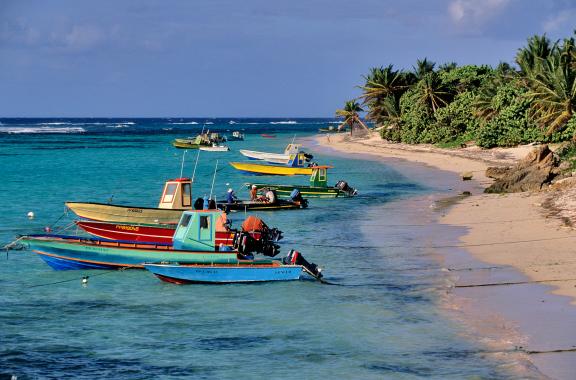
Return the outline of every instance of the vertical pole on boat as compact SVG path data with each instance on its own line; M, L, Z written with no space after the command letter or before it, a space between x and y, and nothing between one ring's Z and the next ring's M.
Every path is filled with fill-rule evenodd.
M192 178L191 180L192 184L194 183L196 170L199 159L199 155L201 150L199 148L198 150L196 160L193 171ZM201 135L202 135L204 130L205 126L202 127Z
M194 183L196 170L198 164L200 152L202 150L198 149L197 155L193 171L192 176L191 182Z
M184 150L182 158L181 166L181 170L179 178L182 178L184 165L185 157L187 150Z
M212 199L213 190L214 186L215 180L218 164L218 160L216 160L216 163L213 178L211 188L210 195L209 199Z

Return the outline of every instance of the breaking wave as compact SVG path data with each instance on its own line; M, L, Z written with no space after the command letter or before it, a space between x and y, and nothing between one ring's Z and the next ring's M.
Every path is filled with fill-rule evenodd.
M80 133L84 133L87 131L81 127L54 127L42 126L40 127L4 127L0 128L0 133L11 134L63 134Z

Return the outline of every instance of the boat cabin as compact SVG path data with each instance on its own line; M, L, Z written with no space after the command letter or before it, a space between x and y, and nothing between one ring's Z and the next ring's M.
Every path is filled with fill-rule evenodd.
M305 167L307 164L307 159L305 153L298 153L294 154L290 154L289 160L288 162L288 166L293 167Z
M161 209L167 209L184 210L192 208L192 186L190 178L178 178L176 179L168 180L165 184L158 206Z
M293 154L297 154L300 152L301 144L295 144L292 143L288 144L284 151L284 154L293 155Z
M327 187L327 167L323 166L322 167L318 166L313 168L312 173L310 179L310 186L315 187Z
M215 245L216 227L219 218L223 217L221 210L196 210L194 211L185 211L182 215L173 237L173 245L174 249L179 250L210 251L216 251Z

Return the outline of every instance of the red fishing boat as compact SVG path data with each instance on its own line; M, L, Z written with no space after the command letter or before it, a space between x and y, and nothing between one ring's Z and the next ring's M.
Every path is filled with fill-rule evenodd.
M276 138L276 135L266 134L261 134L262 137L267 138Z
M79 220L74 222L85 231L92 235L106 239L115 240L143 242L171 244L177 226L166 224L157 224L153 225L141 224L117 223L104 222L84 220ZM258 218L251 216L246 219L242 225L242 231L247 232L255 239L259 241L264 232L270 240L276 241L281 238L281 232L276 229L271 229L262 221ZM236 231L227 227L225 220L217 220L215 235L215 240L216 246L233 246L233 242Z

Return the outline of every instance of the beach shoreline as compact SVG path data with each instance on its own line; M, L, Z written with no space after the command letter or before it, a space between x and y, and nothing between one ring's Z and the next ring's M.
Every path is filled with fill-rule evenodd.
M493 181L483 174L488 166L508 165L525 156L534 147L526 146L510 149L483 150L476 148L450 150L427 146L416 146L389 143L376 136L369 139L351 139L348 135L315 136L315 142L334 151L350 155L368 155L388 163L399 160L452 173L454 178L445 185L448 191L446 197L453 197L466 192L472 194L453 203L438 219L438 223L461 228L463 232L459 239L459 249L436 250L445 268L485 268L453 272L454 286L448 307L453 309L492 346L518 348L520 352L539 352L526 355L527 367L533 365L548 378L569 379L576 371L576 352L552 353L548 351L573 349L576 335L570 327L576 316L576 275L576 260L572 259L571 247L575 237L573 231L558 218L550 217L542 205L546 199L544 193L484 194L482 190ZM473 181L461 181L462 173L473 174ZM511 285L470 286L509 283Z

